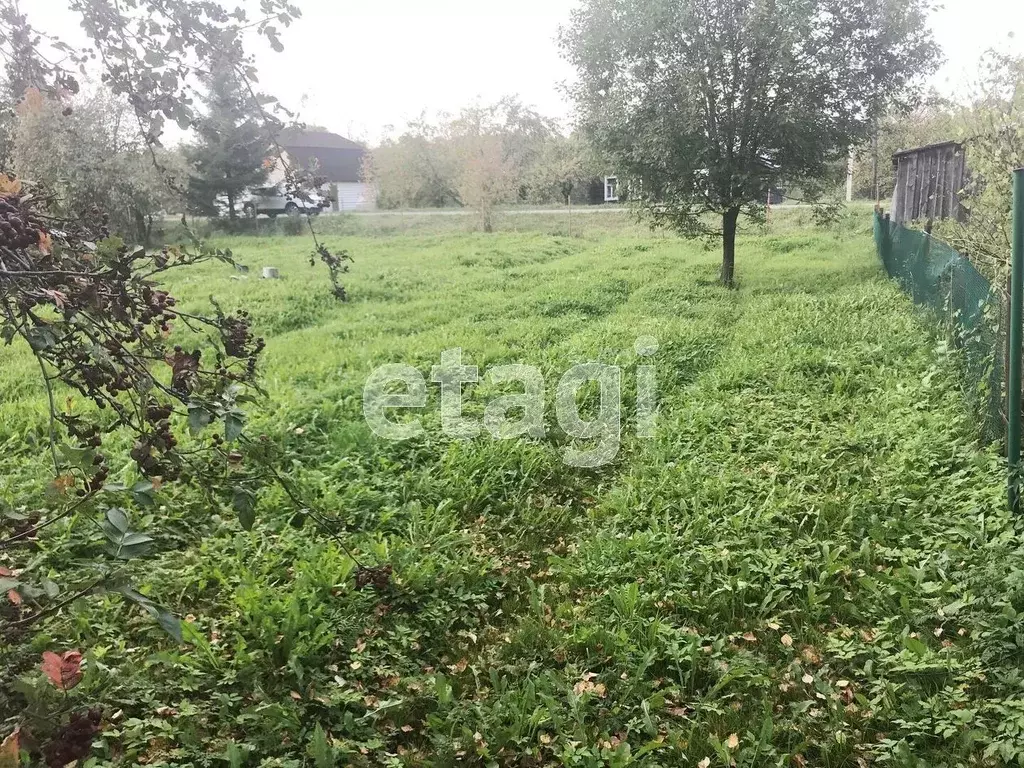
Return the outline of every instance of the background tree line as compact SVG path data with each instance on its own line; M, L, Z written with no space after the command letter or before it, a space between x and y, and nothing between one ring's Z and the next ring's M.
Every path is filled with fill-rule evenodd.
M149 142L128 100L101 84L78 94L47 94L28 76L9 72L3 88L11 108L0 117L0 153L7 168L47 189L58 212L69 214L101 209L108 217L111 229L135 242L150 245L166 214L238 215L240 197L245 190L265 183L276 157L274 138L282 125L256 106L231 67L215 68L203 78L200 118L191 125L193 132L187 141L171 148Z
M590 201L591 185L613 170L599 152L579 134L563 135L556 121L541 115L511 96L492 104L468 106L455 115L442 114L431 120L424 114L396 137L386 137L366 158L363 177L376 188L378 205L383 208L466 207L475 211L485 232L491 229L496 206L517 202L548 204L584 203Z

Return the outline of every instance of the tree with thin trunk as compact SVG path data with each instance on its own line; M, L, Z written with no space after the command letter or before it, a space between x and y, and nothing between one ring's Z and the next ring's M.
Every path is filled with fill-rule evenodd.
M614 159L619 177L630 179L630 196L656 225L668 226L687 236L722 237L722 283L733 286L737 221L742 213L761 219L768 188L784 183L797 184L811 197L822 192L850 149L868 139L873 119L886 102L901 99L914 79L933 70L939 56L926 27L927 0L584 0L559 38L564 54L580 74L573 91L586 133Z

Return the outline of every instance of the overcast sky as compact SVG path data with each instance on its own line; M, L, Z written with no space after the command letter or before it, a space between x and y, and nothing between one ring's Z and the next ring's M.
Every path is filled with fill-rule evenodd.
M573 74L560 58L556 38L559 25L566 22L576 0L295 0L304 17L283 34L285 51L278 55L264 46L257 52L262 89L280 98L285 105L299 111L303 120L358 139L376 141L390 125L397 129L422 112L454 111L475 100L491 102L507 94L516 94L543 113L566 120L572 114L558 87ZM1020 0L949 0L933 15L932 28L949 61L935 78L935 85L948 93L964 82L980 54L989 46L1024 54L1024 3ZM37 24L74 39L77 22L62 0L30 0L24 9Z

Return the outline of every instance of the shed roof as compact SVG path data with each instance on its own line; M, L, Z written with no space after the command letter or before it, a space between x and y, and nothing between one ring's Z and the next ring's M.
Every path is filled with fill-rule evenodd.
M363 146L349 139L328 131L288 128L281 132L278 141L293 163L307 169L315 169L317 173L325 177L329 182L346 183L361 181L362 162L366 151Z
M894 160L900 157L924 152L937 149L952 148L962 149L962 143L950 139L949 141L939 142L910 149L902 150L894 153L892 156Z

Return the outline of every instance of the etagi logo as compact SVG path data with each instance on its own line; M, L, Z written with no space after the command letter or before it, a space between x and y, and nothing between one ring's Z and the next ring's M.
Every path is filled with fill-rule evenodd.
M494 397L486 405L482 422L463 415L463 384L475 384L481 381L477 366L463 365L461 348L442 351L440 365L432 367L430 381L439 385L439 400L442 432L455 439L473 439L486 430L496 441L525 437L540 439L546 438L544 418L546 386L541 370L535 366L519 364L492 366L487 371L483 382L496 386L518 383L523 391ZM571 439L587 442L586 448L571 444L563 449L563 461L570 466L585 468L600 467L614 460L621 445L622 372L619 366L589 362L572 366L561 377L556 385L555 412L558 425ZM421 409L426 407L428 398L427 383L418 368L404 364L387 364L375 369L364 385L363 406L364 416L372 431L383 439L401 441L423 434L424 429L418 418L394 420L392 409ZM654 436L657 406L655 366L646 363L636 365L636 428L638 437L647 438ZM654 337L644 336L637 339L633 349L641 359L650 359L660 346ZM585 419L580 408L581 392L590 401L596 388L597 407L584 409L594 417Z

